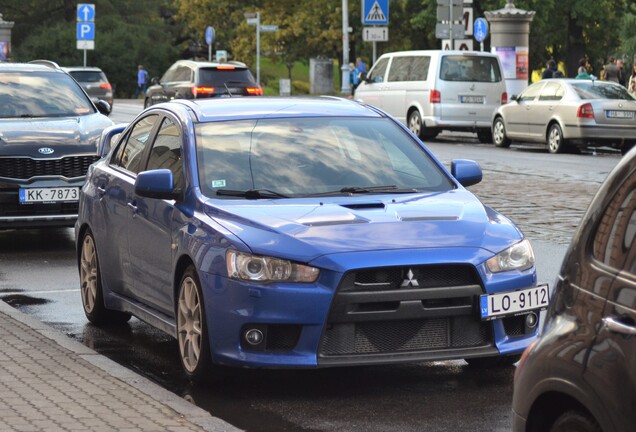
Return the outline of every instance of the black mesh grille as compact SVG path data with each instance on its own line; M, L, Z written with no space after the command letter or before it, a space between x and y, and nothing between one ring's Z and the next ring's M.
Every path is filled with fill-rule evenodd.
M344 277L335 296L320 347L320 355L325 357L414 353L435 350L447 350L469 348L488 347L493 345L492 323L482 322L478 314L477 302L483 291L479 275L472 265L447 265L431 265L366 269L348 272Z
M511 337L524 335L526 330L525 322L526 316L525 314L523 315L510 317L502 319L506 335Z
M293 349L297 344L300 334L301 326L295 325L269 325L267 329L266 350L269 351L288 351Z
M479 347L488 345L491 338L490 325L485 322L475 322L471 317L445 317L436 319L377 322L336 324L329 327L324 336L321 354L327 356L361 354L374 354L397 353L443 349Z
M22 157L0 158L0 177L18 179L28 179L39 176L61 176L69 178L80 177L86 175L89 166L100 158L98 155L86 155L82 156L71 156L58 159L34 159L26 157Z

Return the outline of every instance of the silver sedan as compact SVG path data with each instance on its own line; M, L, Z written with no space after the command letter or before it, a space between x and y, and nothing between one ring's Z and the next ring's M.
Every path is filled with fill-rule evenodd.
M545 79L531 85L518 95L511 98L511 102L498 108L494 113L492 125L493 142L499 147L509 147L512 141L537 142L546 143L550 153L559 153L570 147L609 146L621 149L623 154L636 143L636 100L622 86L609 82L594 80L560 79Z

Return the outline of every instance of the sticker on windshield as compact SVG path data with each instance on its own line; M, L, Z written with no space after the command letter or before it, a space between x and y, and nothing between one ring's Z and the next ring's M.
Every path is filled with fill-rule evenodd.
M212 183L212 188L217 188L226 187L226 180L222 179L223 180L213 180Z

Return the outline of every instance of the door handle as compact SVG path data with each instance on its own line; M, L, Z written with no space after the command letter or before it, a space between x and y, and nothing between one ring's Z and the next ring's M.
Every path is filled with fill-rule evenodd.
M96 188L99 195L102 196L106 193L106 191L105 187L99 186L96 187Z
M130 202L128 202L127 205L132 211L136 213L138 209L138 208L134 203Z
M633 336L636 336L636 327L624 323L612 317L606 317L602 319L604 327L605 328L610 331L616 333Z

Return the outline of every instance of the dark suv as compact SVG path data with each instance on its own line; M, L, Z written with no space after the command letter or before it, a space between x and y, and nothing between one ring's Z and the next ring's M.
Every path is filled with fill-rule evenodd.
M555 290L540 339L525 351L516 370L513 401L513 428L515 432L568 432L627 432L636 429L636 151L632 150L619 163L604 182L591 204L567 253L555 286Z
M103 129L114 124L105 115L109 110L108 104L102 100L94 104L77 82L53 62L38 61L39 64L22 64L0 63L0 229L48 226L72 226L77 217L79 192L84 182L89 165L99 159L98 142Z
M104 100L110 104L112 110L114 94L113 93L113 89L104 72L99 67L87 67L76 66L72 67L63 67L62 69L70 75L79 83L89 96L95 104L98 100Z
M262 88L258 85L247 66L240 62L226 63L204 62L185 60L179 60L170 67L160 79L153 78L152 84L147 90L144 102L144 107L175 99L193 99L226 96L259 96L263 94Z

